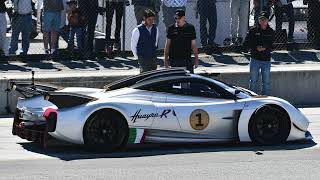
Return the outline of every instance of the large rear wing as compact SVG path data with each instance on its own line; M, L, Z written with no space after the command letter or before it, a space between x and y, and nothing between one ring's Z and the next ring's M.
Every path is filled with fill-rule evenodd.
M7 92L16 91L23 95L25 98L29 98L35 96L42 95L44 96L48 94L48 92L51 92L62 89L64 88L62 87L41 83L37 82L35 82L34 77L35 72L33 70L32 73L32 77L31 82L29 81L19 81L13 80L9 81L9 86L7 90L6 90Z

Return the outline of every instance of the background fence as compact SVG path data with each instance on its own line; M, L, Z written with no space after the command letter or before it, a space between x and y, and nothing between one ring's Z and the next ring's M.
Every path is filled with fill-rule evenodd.
M214 42L219 46L222 51L238 51L249 27L254 25L255 21L253 0L238 0L240 8L235 8L232 1L236 0L185 0L185 4L180 0L181 4L186 9L186 20L195 26L197 35L197 44L199 48L202 47L200 29L200 16L204 14L202 9L196 13L197 7L197 1L204 1L209 4L204 8L209 8L209 16L216 16L217 21ZM110 26L112 43L116 42L112 50L130 51L130 45L131 33L140 21L138 16L143 11L144 7L139 5L139 0L119 3L123 6L118 6L113 9L108 2L108 0L98 0L99 6L105 8L106 12L98 15L96 27L96 39L104 39L108 28ZM280 11L278 7L278 14L283 15L282 19L283 23L281 29L281 33L277 33L276 40L276 45L281 48L287 48L292 49L296 47L303 49L311 47L314 41L314 35L307 30L310 29L310 21L308 25L308 6L303 4L303 0L295 0L293 3L293 9L295 22L293 36L294 45L285 37L288 33L289 29L289 20L288 13ZM164 0L164 4L159 0L149 0L153 2L148 8L155 10L157 13L157 22L160 33L159 40L159 50L164 48L166 33L166 28L169 22L174 22L174 18L172 15L173 8L167 8L172 1ZM30 46L28 54L43 54L44 52L42 37L42 17L41 19L42 0L34 1L37 12L33 15L32 32L30 38ZM270 26L276 30L276 13L277 9L274 4L270 10ZM123 17L121 21L121 28L117 28L120 34L119 38L115 37L116 21L116 17L117 11L123 10L121 13ZM236 32L237 25L232 26L232 16L235 17L239 14L240 18L240 29L237 35L232 35L232 31ZM9 47L12 29L10 29L10 18L7 16L8 25L8 29L6 46ZM63 50L67 48L67 42L60 37L59 40L59 49ZM211 7L210 3L216 5L216 14ZM13 4L8 1L6 3L7 7L11 7ZM111 10L116 10L113 16L110 15ZM106 22L112 17L112 24ZM64 0L65 8L69 7ZM19 41L19 49L21 49L21 41ZM66 14L66 8L61 14ZM21 52L18 49L17 55ZM234 24L238 22L234 20ZM209 24L206 25L209 29ZM241 37L238 39L234 38Z

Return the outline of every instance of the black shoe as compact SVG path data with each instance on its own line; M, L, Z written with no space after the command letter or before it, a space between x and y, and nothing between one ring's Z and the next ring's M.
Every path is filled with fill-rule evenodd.
M208 47L210 49L211 53L212 55L212 53L217 54L221 53L221 50L218 44L214 43L213 44L209 44Z
M231 44L231 39L230 38L226 38L223 42L224 46L230 46Z
M120 42L116 42L115 44L114 42L114 47L115 51L120 51L121 49L121 43Z

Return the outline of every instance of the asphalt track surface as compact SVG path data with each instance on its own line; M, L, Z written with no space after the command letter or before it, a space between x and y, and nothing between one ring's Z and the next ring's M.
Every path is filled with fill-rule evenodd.
M36 145L11 135L12 117L6 117L0 118L0 179L6 180L11 179L105 179L193 179L191 180L200 179L320 179L320 108L302 108L301 111L305 113L311 122L309 129L314 138L312 141L295 143L273 146L256 146L249 144L213 144L191 145L148 145L132 147L123 152L109 153L95 153L86 151L80 146L58 143L54 142L50 145L48 150L44 150Z

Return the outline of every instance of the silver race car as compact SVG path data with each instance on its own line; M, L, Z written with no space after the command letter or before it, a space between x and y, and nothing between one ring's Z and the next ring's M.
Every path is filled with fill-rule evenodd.
M308 130L309 121L300 111L288 102L279 98L267 96L260 96L246 89L226 84L217 80L194 74L182 69L165 69L145 73L120 80L107 85L102 89L74 87L62 88L32 83L11 82L11 89L20 92L25 98L19 98L13 125L12 133L24 139L39 142L46 147L48 137L53 137L60 140L76 144L83 144L90 148L112 151L125 147L130 144L145 143L178 143L223 142L235 141L265 144L275 144L289 141L304 140L312 138Z

